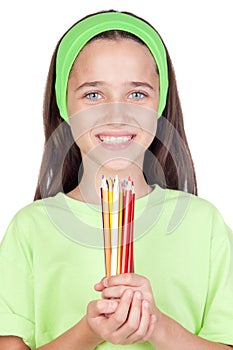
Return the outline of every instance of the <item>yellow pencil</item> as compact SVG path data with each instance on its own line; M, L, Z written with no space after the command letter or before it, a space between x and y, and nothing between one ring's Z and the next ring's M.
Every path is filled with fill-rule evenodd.
M116 264L114 260L115 259L114 248L114 243L115 245L114 238L114 226L113 228L114 222L114 215L113 210L114 210L113 206L114 206L113 200L113 196L114 186L113 181L110 177L108 180L108 193L109 211L109 219L110 227L111 245L111 275L115 275L116 273L116 267L115 269Z
M110 230L112 229L113 219L113 183L111 178L109 179L108 180L108 195L109 211L109 218L110 226ZM111 231L110 232L111 234Z

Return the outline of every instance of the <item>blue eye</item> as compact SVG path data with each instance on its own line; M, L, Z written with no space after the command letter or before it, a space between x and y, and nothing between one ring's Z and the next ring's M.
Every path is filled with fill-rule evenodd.
M92 92L87 94L86 93L85 97L91 100L97 100L103 97L98 93L96 92Z
M130 99L134 99L138 100L144 98L146 95L143 93L139 91L134 91L136 92L132 92L129 96Z

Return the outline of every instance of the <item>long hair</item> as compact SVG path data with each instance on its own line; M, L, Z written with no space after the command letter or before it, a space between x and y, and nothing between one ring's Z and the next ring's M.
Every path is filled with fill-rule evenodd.
M144 176L148 184L157 184L164 188L182 190L197 195L197 188L195 171L184 128L183 117L180 101L177 88L175 75L171 60L166 46L164 44L167 54L169 85L166 106L162 116L158 120L157 132L151 145L145 153L143 168ZM44 98L43 115L45 139L44 150L34 200L48 197L56 194L61 191L67 193L73 189L79 184L82 174L82 159L80 151L73 138L69 124L61 118L56 101L55 89L56 67L56 57L61 38L57 45L53 54L47 79ZM125 38L134 40L145 45L139 38L132 34L119 30L112 30L102 33L89 40L92 41L99 38L111 40L115 40Z

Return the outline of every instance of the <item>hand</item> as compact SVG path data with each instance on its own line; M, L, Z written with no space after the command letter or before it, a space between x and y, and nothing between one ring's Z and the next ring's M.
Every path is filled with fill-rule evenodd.
M127 344L145 341L149 341L155 349L187 349L187 343L189 348L206 350L211 349L221 350L230 348L229 346L206 340L192 333L179 324L177 321L164 314L156 307L150 283L147 278L131 273L123 274L103 278L100 282L95 285L95 290L102 292L103 300L109 300L109 298L115 298L115 300L119 300L119 306L125 295L126 291L131 290L134 294L128 318L123 326L119 328L119 331L124 329L128 324L128 330L130 329L129 322L134 309L138 310L132 317L132 323L130 324L136 325L135 320L137 320L139 308L133 300L138 292L141 293L142 303L141 301L142 311L141 321L137 321L141 324L143 324L143 305L145 300L148 302L147 307L148 307L147 312L151 316L148 331L144 337L139 337L141 326L140 324L138 331L133 332L120 344ZM117 313L118 307L116 311L111 317L113 317Z
M98 283L94 287L96 291L102 291L102 297L106 299L120 299L125 290L130 288L134 291L141 291L143 299L148 301L150 306L150 310L152 314L154 314L158 317L160 313L155 304L154 298L151 286L149 280L145 277L132 273L127 273L121 274L115 276L111 276L107 278L104 278Z
M100 339L108 341L114 344L120 344L124 345L139 342L147 341L153 332L155 324L155 316L150 313L149 303L142 299L142 295L140 291L133 292L132 290L126 288L122 294L120 300L111 300L105 299L97 301L93 301L89 303L86 316L87 322L93 333Z

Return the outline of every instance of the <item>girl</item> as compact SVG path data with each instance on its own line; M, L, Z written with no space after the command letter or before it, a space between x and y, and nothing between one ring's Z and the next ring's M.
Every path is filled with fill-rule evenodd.
M216 209L209 203L197 197L197 189L194 168L184 131L182 114L172 65L167 51L159 35L149 23L131 14L109 11L88 16L74 25L59 42L52 59L47 83L44 106L45 148L34 202L17 213L10 224L1 246L0 265L0 348L4 350L24 350L28 349L55 350L123 349L126 344L126 349L229 349L233 343L233 298L232 233ZM99 191L103 174L107 177L133 178L136 192L135 235L135 272L104 278L102 229Z

